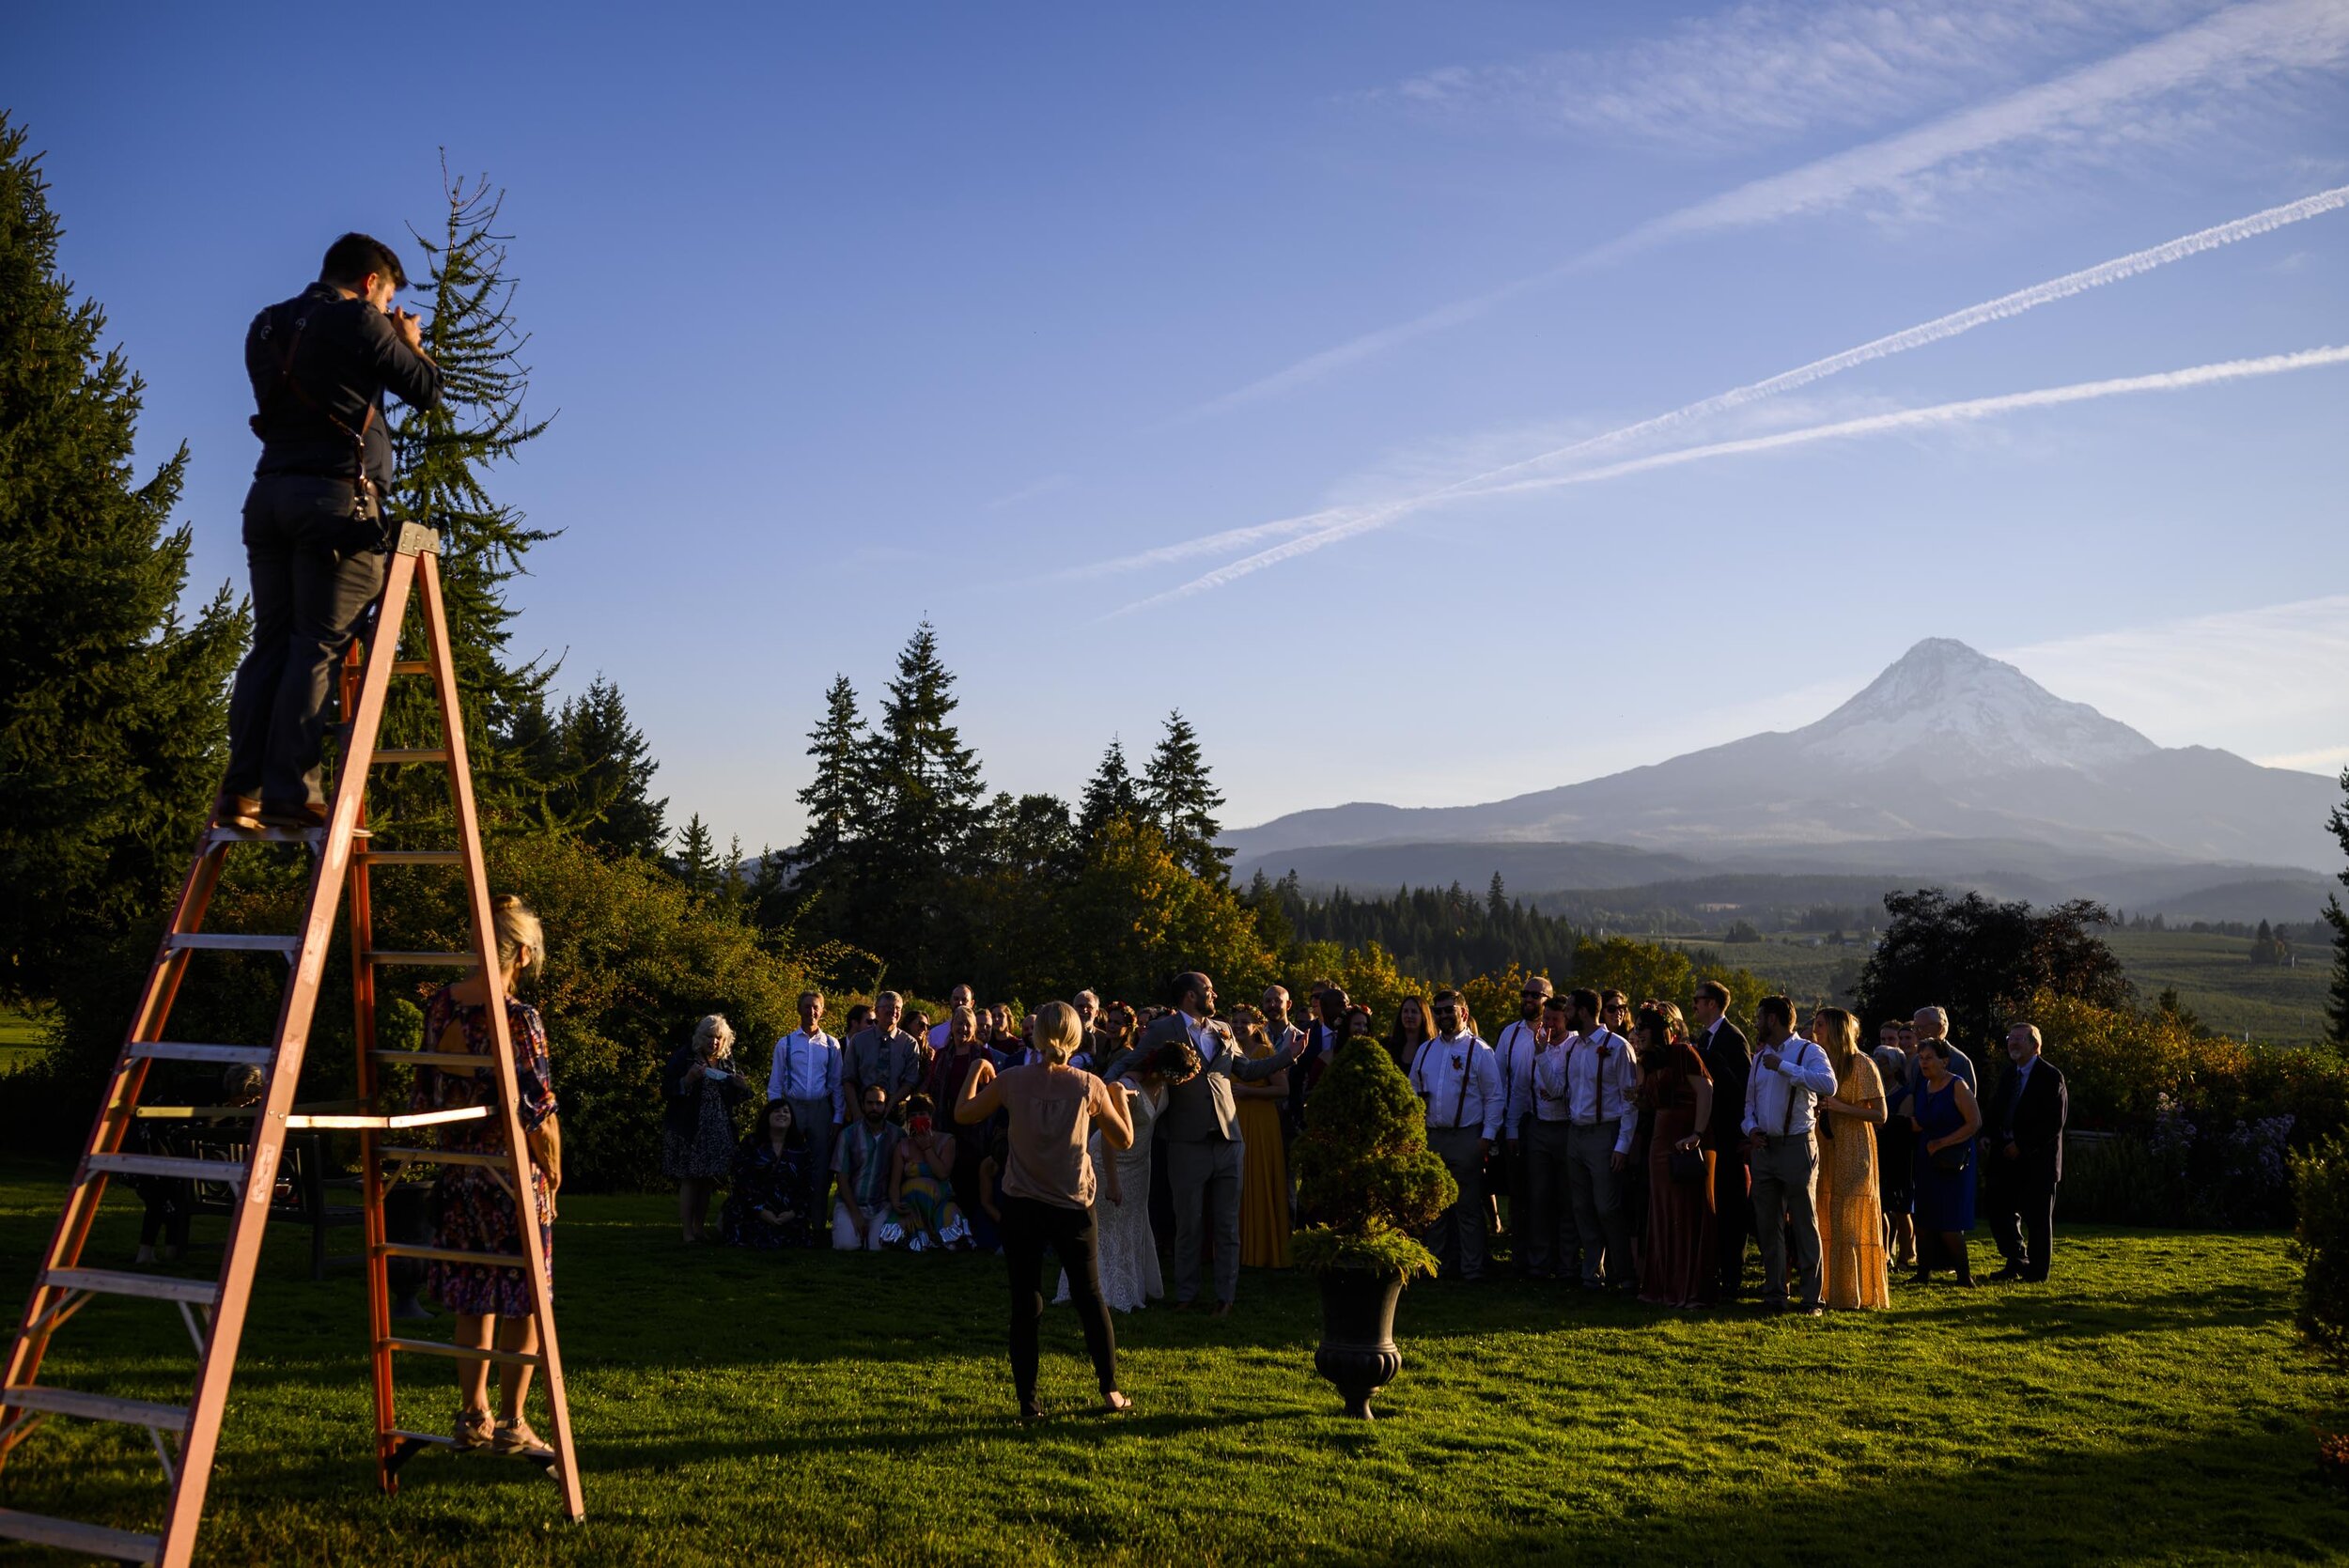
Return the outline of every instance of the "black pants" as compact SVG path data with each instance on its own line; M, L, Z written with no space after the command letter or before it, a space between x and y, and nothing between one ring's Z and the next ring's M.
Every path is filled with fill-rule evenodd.
M1984 1195L1985 1211L1993 1239L2007 1265L2030 1281L2044 1281L2048 1278L2052 1250L2054 1186L2044 1182L2000 1176L1998 1155L1990 1157Z
M279 806L322 803L320 755L326 706L335 666L381 593L386 568L383 524L354 519L351 485L343 480L273 474L254 480L243 506L243 533L251 582L253 644L234 681L228 713L229 760L223 790Z
M1042 1286L1044 1252L1049 1245L1067 1276L1071 1302L1077 1313L1102 1393L1117 1389L1114 1336L1098 1286L1096 1220L1093 1208L1066 1208L1031 1199L1005 1195L1001 1201L1003 1238L1011 1274L1010 1355L1017 1394L1023 1407L1034 1402L1039 1358L1038 1326L1045 1308Z
M1716 1232L1720 1291L1724 1299L1735 1297L1743 1289L1743 1269L1752 1220L1746 1147L1741 1141L1719 1149L1715 1166Z

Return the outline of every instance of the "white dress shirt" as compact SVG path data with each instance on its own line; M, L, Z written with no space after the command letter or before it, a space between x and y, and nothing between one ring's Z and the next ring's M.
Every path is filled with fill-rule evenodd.
M1409 1076L1412 1087L1426 1102L1426 1125L1433 1129L1473 1127L1488 1141L1501 1136L1503 1091L1498 1059L1489 1045L1473 1034L1455 1034L1422 1042Z
M1815 1044L1797 1034L1776 1047L1780 1061L1774 1070L1763 1062L1770 1048L1757 1049L1747 1087L1743 1128L1749 1134L1789 1135L1811 1132L1815 1123L1815 1098L1835 1094L1837 1078L1823 1050Z
M1626 1040L1602 1026L1586 1034L1577 1034L1541 1053L1534 1069L1535 1108L1539 1120L1590 1126L1613 1123L1616 1130L1616 1152L1627 1154L1636 1141L1639 1077L1635 1054Z
M1515 1138L1519 1124L1533 1109L1532 1071L1539 1050L1534 1024L1518 1019L1504 1028L1495 1048L1502 1080L1504 1136Z
M812 1033L797 1029L784 1038L775 1048L768 1087L768 1099L830 1100L834 1125L846 1122L842 1079L842 1046L819 1028Z

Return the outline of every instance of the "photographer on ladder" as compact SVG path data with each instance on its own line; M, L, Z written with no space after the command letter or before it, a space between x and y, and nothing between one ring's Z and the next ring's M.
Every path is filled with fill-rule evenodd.
M253 646L235 676L228 717L229 762L212 818L217 826L321 828L327 815L319 773L323 716L334 669L382 589L388 527L383 502L395 471L382 402L387 390L416 410L436 406L442 393L442 371L422 348L418 318L391 304L407 275L388 246L353 232L328 248L319 280L293 299L261 311L248 330L244 358L258 409L250 424L264 445L243 508L243 537L252 579Z

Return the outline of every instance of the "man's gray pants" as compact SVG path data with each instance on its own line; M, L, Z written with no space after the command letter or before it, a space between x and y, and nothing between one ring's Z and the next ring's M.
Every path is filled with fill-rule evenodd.
M828 1211L825 1200L831 1182L831 1156L835 1128L832 1120L832 1105L830 1097L800 1098L790 1097L794 1125L800 1131L808 1154L811 1175L810 1213L819 1214Z
M1791 1220L1802 1306L1822 1305L1821 1246L1815 1213L1817 1157L1812 1134L1769 1135L1750 1157L1752 1207L1765 1271L1764 1301L1771 1306L1788 1302L1786 1234Z
M1482 1160L1479 1154L1481 1129L1472 1126L1460 1128L1430 1128L1427 1133L1428 1146L1443 1162L1460 1190L1454 1203L1437 1218L1427 1233L1426 1244L1436 1254L1442 1270L1470 1281L1484 1278L1486 1261L1486 1204L1482 1188Z
M1214 1285L1219 1304L1236 1299L1240 1250L1240 1199L1244 1145L1233 1140L1172 1141L1168 1146L1168 1167L1176 1219L1174 1270L1176 1302L1190 1302L1197 1296L1203 1219L1212 1226Z
M1581 1280L1586 1286L1602 1283L1602 1257L1600 1242L1603 1237L1605 1282L1621 1285L1636 1281L1621 1176L1612 1167L1619 1124L1610 1120L1589 1126L1574 1125L1569 1132L1569 1175L1577 1227L1583 1240Z
M1519 1149L1528 1164L1529 1218L1517 1245L1526 1249L1530 1270L1536 1276L1573 1280L1579 1275L1581 1243L1571 1203L1569 1123L1532 1120Z

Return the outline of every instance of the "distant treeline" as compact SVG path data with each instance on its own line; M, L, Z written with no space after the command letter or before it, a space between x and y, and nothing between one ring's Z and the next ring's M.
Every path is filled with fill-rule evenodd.
M1513 963L1532 972L1571 973L1579 933L1572 924L1509 898L1497 872L1483 895L1471 894L1455 882L1446 889L1399 889L1391 896L1362 896L1341 889L1326 894L1307 894L1293 870L1275 882L1259 870L1247 896L1252 906L1276 905L1299 941L1327 941L1351 950L1377 941L1408 972L1444 975L1497 973Z

